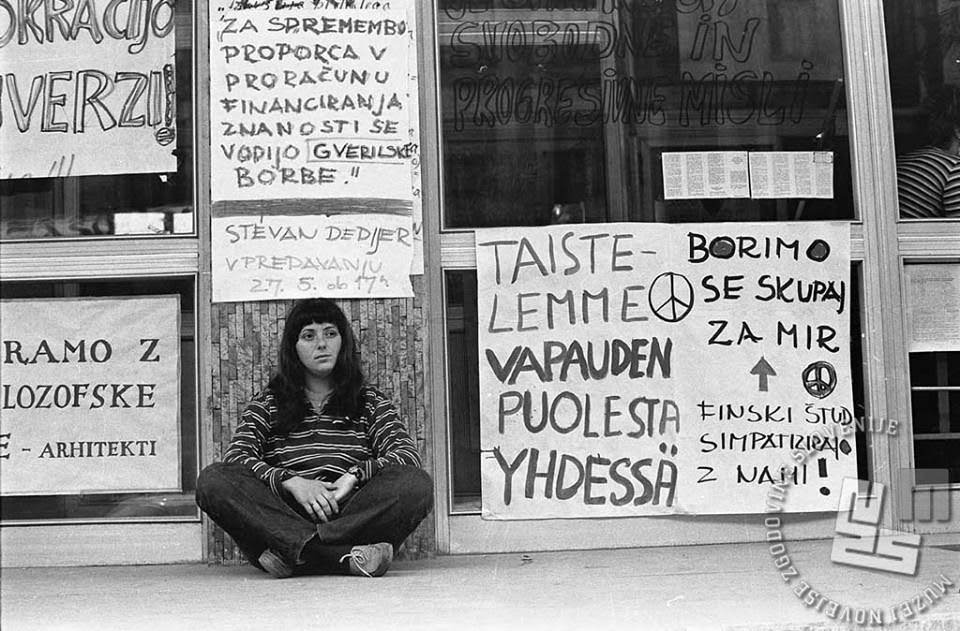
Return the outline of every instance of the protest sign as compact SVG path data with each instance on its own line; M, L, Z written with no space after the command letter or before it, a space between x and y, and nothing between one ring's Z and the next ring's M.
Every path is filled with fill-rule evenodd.
M0 489L2 495L53 495L77 493L172 491L180 490L180 308L178 295L139 298L78 298L1 301L0 310Z
M0 76L4 78L0 93L0 179L15 179L176 171L176 113L174 0L134 0L119 3L100 0L61 3L0 1Z
M330 216L307 214L295 216L279 215L235 216L214 217L212 221L212 262L213 298L215 302L301 298L318 296L364 298L413 296L409 273L414 244L410 216L378 214L334 215Z
M405 11L234 10L221 1L211 16L211 175L213 200L312 199L374 198L395 200L409 212L411 205L411 159L419 150L409 137L408 74L410 35Z
M357 269L360 279L345 285L340 275L327 276L323 268L311 282L301 282L299 274L282 281L271 274L272 291L250 293L255 279L246 278L228 288L214 287L215 300L246 295L251 299L267 299L274 290L285 295L309 295L332 284L338 296L411 296L409 279L402 280L393 273L400 259L407 261L407 273L422 273L422 211L419 182L419 130L415 105L416 59L413 30L415 15L411 5L395 10L374 2L369 10L354 3L314 2L311 6L292 8L280 2L250 4L223 0L212 5L211 48L212 192L215 212L221 219L251 215L251 204L267 204L268 222L276 222L279 215L296 216L299 226L312 211L316 225L329 225L329 215L352 215L357 226L411 231L412 255L407 255L403 246L370 254L358 243L340 242L336 256L380 268L390 267L390 274L378 274L377 288L361 289L368 284L362 269ZM227 281L233 271L224 267L213 282ZM236 255L235 247L230 253L214 251L215 260ZM408 217L406 224L395 216Z
M481 409L481 461L483 516L489 519L520 519L629 516L682 513L762 513L770 483L788 481L797 486L791 493L790 511L834 510L843 477L856 475L854 438L824 439L814 434L853 424L849 347L850 289L849 228L846 224L600 224L479 230L476 235ZM791 456L796 450L816 452L802 465Z

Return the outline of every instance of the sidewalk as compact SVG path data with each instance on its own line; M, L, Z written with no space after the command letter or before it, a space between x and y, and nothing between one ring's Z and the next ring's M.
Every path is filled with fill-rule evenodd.
M4 569L0 583L0 626L5 631L65 629L116 630L182 629L208 631L255 629L368 631L372 629L754 629L847 628L802 603L792 591L800 579L784 583L765 544L740 544L638 549L495 555L448 556L413 562L398 562L384 578L310 577L275 580L247 565L222 567L201 565L20 569ZM894 605L919 595L938 575L945 574L954 585L927 610L897 629L960 629L960 551L924 547L916 578L832 564L829 541L789 542L789 555L803 580L841 605L889 609Z

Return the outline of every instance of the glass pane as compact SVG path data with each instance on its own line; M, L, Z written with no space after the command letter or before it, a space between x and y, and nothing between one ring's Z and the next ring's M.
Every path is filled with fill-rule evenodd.
M449 228L607 221L760 221L853 218L853 208L840 30L836 0L736 0L731 2L620 0L611 3L594 0L440 0L438 14L444 181L444 224ZM664 154L670 185L665 193Z
M960 390L940 391L913 391L912 398L913 427L915 435L960 432Z
M910 354L912 396L912 412L914 435L960 432L960 363L960 352L928 352Z
M16 179L0 179L0 240L101 237L111 235L146 235L194 233L193 196L193 150L192 1L177 0L174 13L175 55L176 141L169 146L176 159L176 172L165 173L69 176ZM151 92L145 87L137 107L126 113L130 116L147 116L146 101ZM69 161L51 165L51 173L70 173ZM10 124L14 116L4 96L2 117ZM26 100L29 76L20 75L22 99ZM123 85L131 87L138 82L127 80ZM123 112L111 112L115 119L121 117ZM78 41L87 33L81 29ZM65 80L58 88L68 85ZM63 10L69 12L73 4Z
M954 0L884 0L885 25L893 109L893 122L898 165L899 212L902 219L960 218L960 141L957 136L960 125L960 102L957 97L960 86L960 4Z
M960 352L924 352L920 353L910 353L911 386L921 386L931 387L938 386L960 386Z
M180 493L124 493L61 495L5 496L0 503L0 520L94 519L151 518L198 518L194 497L197 468L197 449L196 352L193 278L152 278L154 279L88 280L73 282L5 282L0 285L0 296L4 299L64 297L179 295L181 320L180 345L180 460L182 488Z
M940 393L933 391L916 391L911 394L913 428L914 434L918 435L935 433L939 433L940 403Z
M960 482L960 440L919 440L914 443L915 467L919 469L945 469L949 471L949 483Z
M960 432L960 391L952 391L946 394L947 403L946 404L948 419L946 426L948 432ZM955 455L960 459L960 451Z
M472 271L447 271L445 277L447 334L451 469L454 510L480 510L480 433L479 400L477 298L476 273Z
M937 385L937 373L935 357L936 353L910 353L910 373L912 386L933 386Z

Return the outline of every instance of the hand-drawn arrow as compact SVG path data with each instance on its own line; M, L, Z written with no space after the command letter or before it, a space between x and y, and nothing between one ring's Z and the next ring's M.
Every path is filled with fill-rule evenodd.
M754 375L758 375L758 390L762 392L768 391L768 376L776 376L776 372L762 355L760 359L750 371L750 374Z

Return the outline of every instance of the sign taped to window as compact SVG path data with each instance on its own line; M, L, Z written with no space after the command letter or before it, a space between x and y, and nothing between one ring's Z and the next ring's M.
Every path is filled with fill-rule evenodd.
M69 298L9 300L0 302L0 338L2 342L0 381L0 494L5 496L164 491L179 491L181 487L180 449L180 310L179 295L123 298Z
M92 175L172 172L177 171L175 49L174 0L162 0L149 4L92 0L82 3L6 3L8 11L0 11L0 31L9 35L0 42L0 74L6 79L0 111L0 180Z
M490 519L582 518L687 513L691 514L763 513L772 483L790 483L790 511L835 510L843 478L856 476L855 441L831 433L854 422L849 344L850 300L849 225L844 223L712 224L614 224L480 230L476 235L483 517ZM812 451L810 462L797 462L794 453Z

